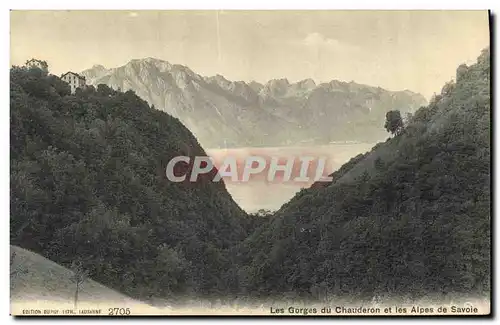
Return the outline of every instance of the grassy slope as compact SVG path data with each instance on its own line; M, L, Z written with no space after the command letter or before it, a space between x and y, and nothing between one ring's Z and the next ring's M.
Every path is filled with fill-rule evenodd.
M11 245L11 251L16 253L14 260L10 268L11 272L10 281L11 310L13 314L18 314L20 305L24 308L73 308L75 285L70 279L74 272L40 255L16 246ZM122 308L126 307L151 311L155 309L146 304L132 299L88 278L81 286L78 302L79 308L99 308L116 307Z

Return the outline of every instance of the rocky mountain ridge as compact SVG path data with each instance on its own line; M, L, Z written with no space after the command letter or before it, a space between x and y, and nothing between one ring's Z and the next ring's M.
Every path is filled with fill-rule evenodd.
M384 138L385 132L382 126L387 110L399 109L402 113L413 112L427 102L422 95L407 90L401 91L390 91L377 87L335 80L327 83L316 84L313 79L306 79L296 82L290 82L286 78L270 80L264 84L257 82L231 81L220 75L205 77L194 72L188 67L153 58L133 59L124 66L108 69L99 64L82 72L91 85L105 84L115 89L127 90L131 89L150 104L180 119L195 135L205 148L232 146L271 146L294 145L306 143L325 144L334 141L350 140L363 141Z

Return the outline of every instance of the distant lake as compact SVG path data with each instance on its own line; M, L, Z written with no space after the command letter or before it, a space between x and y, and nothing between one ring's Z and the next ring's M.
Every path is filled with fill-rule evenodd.
M368 151L377 143L349 143L347 144L333 144L317 146L275 147L245 148L217 149L210 149L206 150L207 154L217 160L222 160L227 156L235 156L239 159L244 159L249 156L265 156L285 158L305 156L318 157L325 157L328 163L325 167L325 176L338 169L345 163L357 155ZM282 205L291 199L300 189L309 187L313 182L304 182L300 183L288 182L278 182L270 183L263 179L252 179L248 182L233 182L225 179L226 188L232 196L236 203L246 211L250 213L256 212L260 209L275 210L279 209Z

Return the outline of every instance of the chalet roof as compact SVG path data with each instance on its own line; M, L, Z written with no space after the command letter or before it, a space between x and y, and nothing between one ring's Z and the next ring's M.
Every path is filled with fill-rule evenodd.
M72 74L76 76L81 79L85 79L83 80L87 79L85 77L80 75L77 73L70 71L67 72L61 75L61 79L62 78L67 75L70 74Z
M27 63L27 64L31 62L36 62L43 63L44 61L37 59L31 58L33 59L31 59L25 62Z

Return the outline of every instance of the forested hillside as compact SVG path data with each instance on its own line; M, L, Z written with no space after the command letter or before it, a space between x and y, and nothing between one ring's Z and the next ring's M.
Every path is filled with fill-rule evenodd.
M194 183L172 183L165 178L165 166L172 157L180 155L190 156L207 155L189 131L176 119L163 112L151 108L131 91L116 92L104 85L88 88L71 96L69 86L58 78L36 69L13 67L10 72L11 164L11 243L38 253L66 267L76 260L81 261L93 279L133 297L168 296L173 292L203 295L225 290L228 282L221 280L231 264L223 251L248 236L249 217L235 204L222 183L212 183L209 177Z
M37 69L11 68L11 207L10 216L11 244L31 250L68 268L75 261L81 262L92 279L135 298L220 297L300 297L314 299L343 296L362 298L381 296L418 298L430 294L486 294L490 288L490 148L491 142L490 77L490 52L485 49L475 65L458 67L456 81L448 83L427 107L420 108L397 134L365 154L357 156L333 174L333 181L302 190L276 213L256 218L245 213L235 204L222 183L213 183L210 176L193 183L173 183L166 180L165 165L173 156L206 155L197 140L177 119L151 107L131 91L117 92L104 85L89 87L72 95L66 83Z
M371 152L354 158L335 173L333 182L325 186L314 186L299 193L239 247L245 278L245 290L263 296L282 296L284 292L319 300L331 296L372 297L376 295L395 297L399 295L414 298L430 294L483 294L490 291L490 141L491 137L490 114L490 50L484 50L476 64L469 66L461 65L457 70L456 82L447 83L429 105L418 110L400 134L376 146Z

